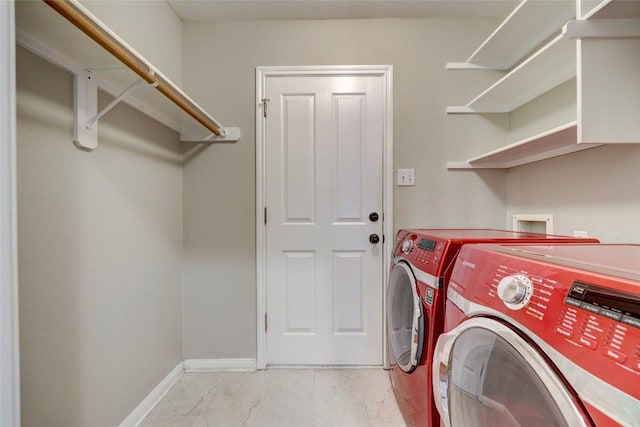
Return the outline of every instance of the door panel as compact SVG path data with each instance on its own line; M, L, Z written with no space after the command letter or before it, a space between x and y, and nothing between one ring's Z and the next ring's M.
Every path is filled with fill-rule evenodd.
M364 195L362 190L363 182L363 174L367 165L361 164L367 159L363 151L365 147L364 122L364 95L346 95L334 96L334 120L336 131L335 141L336 145L334 152L334 169L336 173L334 190L335 198L334 206L338 209L335 215L335 222L364 222L362 208Z
M283 116L282 139L285 168L286 173L282 174L284 195L283 200L287 209L283 209L285 222L314 222L315 205L315 163L314 100L313 96L305 95L288 95L282 97Z
M270 99L265 125L266 195L269 220L266 226L267 265L266 276L268 327L267 332L267 364L382 364L383 286L382 244L369 243L369 234L382 234L382 221L373 222L368 219L369 212L382 212L383 80L381 76L274 76L266 79L265 97Z
M366 292L363 275L364 263L364 251L353 252L349 251L334 252L334 275L333 280L334 288L333 309L334 317L333 321L334 327L334 333L345 334L361 334L365 333L365 314L363 304L365 300L363 293ZM358 304L352 304L352 302L358 302Z
M311 252L294 252L284 251L286 274L286 301L285 306L287 309L286 326L285 333L291 334L300 333L305 333L307 334L315 332L315 268L315 253Z

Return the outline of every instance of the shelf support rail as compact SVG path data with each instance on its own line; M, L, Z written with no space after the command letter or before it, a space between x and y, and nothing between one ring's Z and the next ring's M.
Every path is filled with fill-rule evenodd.
M205 141L238 141L241 131L237 128L224 128L212 117L171 81L154 67L144 58L76 0L42 0L49 6L110 53L175 104L211 132L211 136ZM85 76L76 76L76 100L82 105L76 105L76 123L83 123L83 119L90 117L85 122L95 119L89 129L79 129L85 126L76 126L77 137L86 134L85 130L90 130L89 134L83 136L91 138L85 143L85 138L73 140L77 145L84 148L93 149L98 145L91 140L97 127L93 125L106 111L101 112L99 117L95 118L97 108L92 94L95 84L85 72ZM118 97L114 105L105 110L111 109L134 89L130 87ZM80 93L84 99L80 101ZM78 118L78 113L83 116Z

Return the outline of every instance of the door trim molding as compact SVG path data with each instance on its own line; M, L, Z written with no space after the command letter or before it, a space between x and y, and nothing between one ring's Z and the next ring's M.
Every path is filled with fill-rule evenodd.
M265 124L262 113L262 100L265 96L267 78L275 76L329 76L334 75L381 76L384 84L383 95L384 110L383 137L383 235L385 239L383 246L383 307L381 307L383 318L386 311L386 285L388 277L393 239L393 81L393 65L373 65L371 66L272 66L256 68L256 211L256 270L257 344L257 369L265 369L267 345L265 328L266 298L266 229L264 222L264 208L266 204L265 175L266 171L264 154L265 134ZM388 367L386 323L383 319L383 364Z

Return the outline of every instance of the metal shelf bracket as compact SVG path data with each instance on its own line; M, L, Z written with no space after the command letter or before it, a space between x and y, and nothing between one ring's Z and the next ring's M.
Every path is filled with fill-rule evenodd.
M205 141L220 142L228 142L237 141L240 137L240 129L236 127L230 127L228 128L221 128L221 135L218 136L212 133L206 138L205 137Z
M181 132L180 139L183 142L205 143L210 142L235 142L239 140L241 136L240 128L236 127L220 127L220 135L218 136L211 132L204 134L202 132L192 131L194 130Z
M74 110L74 144L79 148L89 150L94 150L97 146L97 139L98 121L106 114L135 90L145 79L139 78L133 83L104 108L99 112L97 112L97 100L98 85L95 78L93 78L91 70L85 69L83 73L75 75L75 84L74 93L75 97Z
M97 112L98 92L98 82L92 70L86 69L81 73L75 75L74 128L74 143L78 148L91 151L98 146L98 122L101 118L133 92L146 80L139 78L115 98L105 107L101 111ZM210 132L205 133L183 132L180 138L182 142L235 142L239 140L241 135L239 127L220 127L220 136ZM150 83L151 87L158 83Z
M91 126L87 126L90 120L97 116L97 102L98 86L96 81L92 79L91 74L87 69L83 73L75 74L74 85L74 96L75 100L74 105L74 144L79 148L89 150L94 150L97 146L97 125Z
M131 85L124 91L113 100L113 101L97 114L86 122L86 127L91 127L95 125L98 121L101 118L120 102L128 95L136 89L144 80L141 78L139 78Z

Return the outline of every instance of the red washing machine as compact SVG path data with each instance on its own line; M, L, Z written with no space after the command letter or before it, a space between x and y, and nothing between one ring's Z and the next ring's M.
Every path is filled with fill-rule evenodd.
M499 245L473 245L462 248L451 277L447 294L445 328L436 345L433 367L433 389L444 426L466 427L539 426L640 426L640 245L555 245L543 246Z
M455 259L463 244L486 242L506 242L539 243L587 241L597 243L597 239L578 239L570 237L487 229L421 229L421 230L400 230L396 237L388 287L387 312L387 329L389 345L390 375L398 403L405 420L409 426L440 426L439 417L434 405L431 390L431 368L433 351L437 338L443 329L445 291Z

